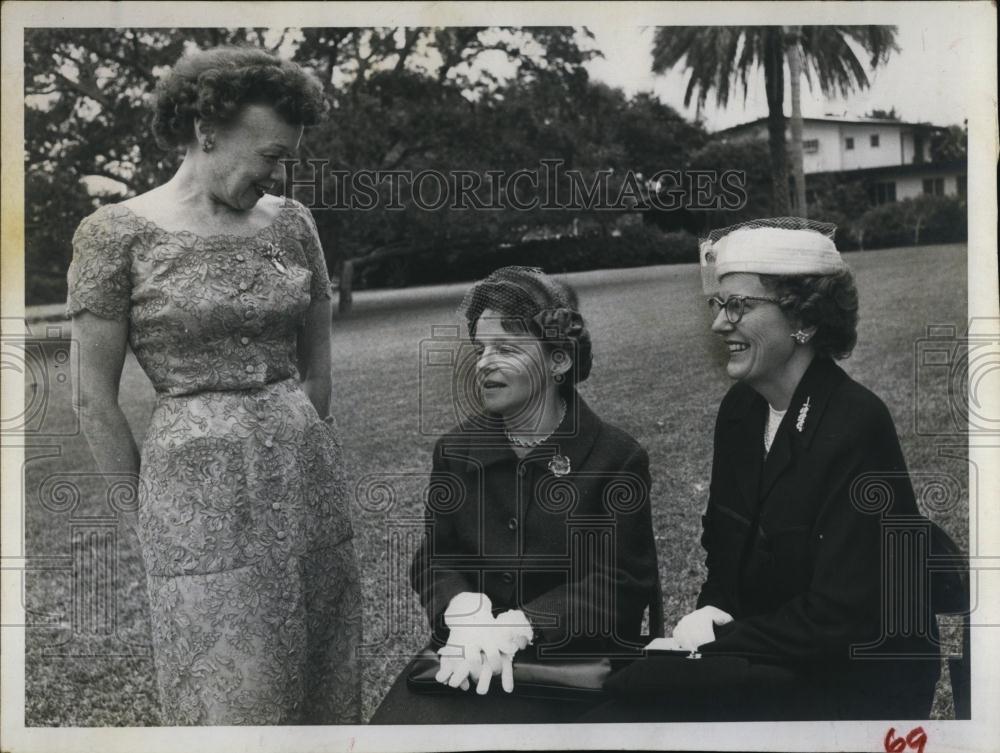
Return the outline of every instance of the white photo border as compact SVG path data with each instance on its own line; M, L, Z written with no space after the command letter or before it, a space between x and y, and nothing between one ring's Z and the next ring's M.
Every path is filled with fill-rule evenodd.
M997 256L997 87L995 6L988 2L851 2L609 3L277 3L8 2L3 5L2 66L2 298L0 313L5 328L24 318L23 52L25 27L85 27L372 26L539 25L634 26L738 24L823 23L894 24L901 16L925 18L929 27L953 31L957 44L971 45L980 64L968 79L969 316L998 321ZM0 631L2 725L0 745L4 751L165 751L439 751L507 748L521 750L552 749L723 750L880 750L888 725L883 721L863 722L587 725L572 728L556 725L345 727L52 728L24 727L24 628L4 627ZM919 721L929 737L928 751L986 751L1000 739L1000 640L1000 632L983 627L974 631L972 721ZM979 551L969 552L978 575L980 610L975 623L1000 626L1000 508L990 499L973 499L974 491L1000 490L1000 440L970 437L969 457L980 471L977 484L970 483L970 510L977 505ZM25 449L6 436L3 440L0 598L3 625L23 625L22 582L18 562L24 547L20 476ZM4 372L2 397L5 415L23 402L23 381L18 374ZM1000 395L992 395L993 403L978 409L990 416L1000 416Z

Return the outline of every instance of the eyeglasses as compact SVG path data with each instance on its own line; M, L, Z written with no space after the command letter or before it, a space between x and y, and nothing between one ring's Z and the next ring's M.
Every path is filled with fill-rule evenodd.
M707 299L708 304L712 310L713 316L717 316L720 309L724 309L726 314L727 321L731 324L737 324L742 318L745 312L745 305L747 300L776 303L774 304L780 304L780 300L775 298L744 295L733 295L724 300L717 295Z

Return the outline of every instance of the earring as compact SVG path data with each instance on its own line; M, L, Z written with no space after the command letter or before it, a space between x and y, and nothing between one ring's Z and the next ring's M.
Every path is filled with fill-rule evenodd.
M205 136L201 143L201 147L203 151L207 153L211 151L214 147L214 138L209 136Z
M558 374L554 374L554 380L555 384L560 385L563 383L564 379L564 374L560 373L556 373Z
M805 344L811 339L811 335L807 333L802 330L800 330L790 335L799 344Z

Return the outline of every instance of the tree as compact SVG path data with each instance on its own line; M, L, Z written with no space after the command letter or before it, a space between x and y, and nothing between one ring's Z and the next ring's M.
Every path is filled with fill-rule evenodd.
M763 68L768 108L768 132L772 185L772 202L775 213L788 213L788 177L783 106L784 96L784 69L787 41L782 27L774 26L733 27L658 27L654 36L653 49L653 72L661 73L680 64L690 73L683 101L687 107L695 94L699 106L704 105L710 91L715 91L717 105L726 107L734 84L741 83L745 99L751 73L759 67ZM811 88L814 79L824 95L847 94L856 88L866 88L869 82L864 64L859 60L852 46L857 45L868 55L870 67L874 68L885 61L893 50L898 49L895 43L895 26L803 26L801 30L801 53L803 74Z
M935 130L931 137L929 147L931 162L941 162L965 160L967 156L967 142L968 138L967 123L960 125L952 125L942 129Z
M803 123L801 107L801 26L787 26L785 31L790 80L791 110L791 123L790 121L792 175L794 184L795 196L794 204L799 216L807 217L806 193L804 172Z
M320 72L332 105L330 125L310 133L309 153L332 159L331 168L352 173L362 170L402 170L415 175L426 169L445 174L458 169L481 176L488 170L524 168L538 162L537 152L527 151L523 132L535 128L540 137L547 138L550 157L571 151L557 127L573 109L565 103L587 86L587 74L582 64L600 53L588 47L589 30L566 27L464 27L399 29L308 29L296 50L295 59ZM341 311L348 308L355 273L383 260L412 257L433 249L442 254L456 248L494 243L530 217L513 211L477 212L444 208L429 213L404 196L403 206L396 210L317 212L316 219L327 249L332 249L331 266L340 271ZM491 116L499 109L510 113L517 105L504 100L517 96L517 86L548 87L555 97L556 127L523 118L501 130ZM509 78L502 80L489 71L490 56L514 65Z
M879 120L902 121L894 106L887 110L876 108L866 113L864 117L867 118Z

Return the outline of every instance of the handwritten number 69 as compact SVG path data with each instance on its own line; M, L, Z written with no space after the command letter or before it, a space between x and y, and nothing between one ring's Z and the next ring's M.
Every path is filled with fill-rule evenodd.
M895 733L895 728L890 728L887 733L884 740L884 748L887 753L902 753L907 747L918 752L916 753L924 753L924 749L927 741L927 736L922 727L917 727L912 730L904 737L901 736L897 737Z

